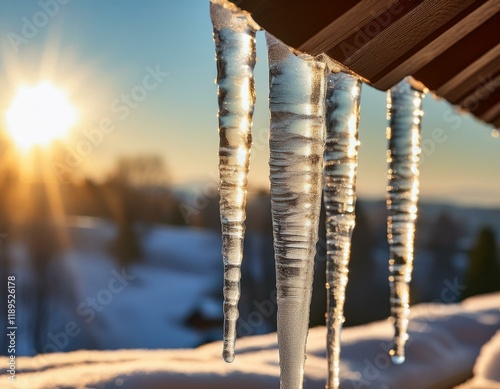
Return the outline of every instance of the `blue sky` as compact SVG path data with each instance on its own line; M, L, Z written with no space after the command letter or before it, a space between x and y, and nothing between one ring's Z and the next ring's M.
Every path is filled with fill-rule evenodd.
M75 149L103 119L110 119L115 127L95 144L77 167L79 172L97 177L110 168L118 155L158 154L164 157L173 180L177 183L212 179L217 176L217 105L215 77L214 47L207 0L162 0L86 1L66 0L24 1L0 0L0 113L2 118L20 84L33 84L46 79L66 90L79 112L79 121L64 141L69 149ZM425 98L422 135L425 145L421 174L421 194L423 198L471 204L500 206L500 138L491 137L491 128L467 116L459 116L445 101L437 101L430 95ZM383 197L386 185L386 130L385 93L364 85L361 106L358 194L367 197ZM258 61L256 71L257 104L254 120L254 148L251 167L250 182L252 186L265 187L268 181L268 155L267 148L268 120L267 102L268 86L266 51L263 34L258 35ZM148 70L155 69L167 74L126 114L116 109L123 106L122 94L129 94L148 76Z

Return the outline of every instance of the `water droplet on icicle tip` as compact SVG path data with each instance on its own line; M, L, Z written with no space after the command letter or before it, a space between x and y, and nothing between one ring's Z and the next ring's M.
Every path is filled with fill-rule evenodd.
M222 253L224 268L224 304L223 357L226 362L233 362L236 337L236 322L238 317L239 287L243 249L245 211L251 140L251 127L255 98L253 70L256 62L255 33L258 28L248 15L229 3L218 0L211 3L211 16L214 28L214 40L216 45L217 77L219 100L219 134L220 138L219 157L220 183L220 209L222 232Z
M285 45L267 33L270 80L270 92L269 97L271 116L270 141L270 170L272 215L273 219L277 285L277 330L280 360L280 388L285 389L302 389L303 378L315 255L321 202L325 129L326 64L306 55L298 55Z
M405 361L405 356L393 355L391 356L391 360L394 364L399 365L403 364Z
M421 107L424 93L416 89L405 79L392 88L388 93L388 101L390 121L389 134L388 171L388 180L387 207L388 211L387 232L390 251L389 267L391 274L389 278L390 286L391 315L393 319L395 335L393 348L390 353L394 363L400 363L404 362L405 346L408 338L407 331L410 311L409 306L409 287L413 265L415 224L417 215L417 205L419 189L419 174L418 165L420 150L420 119L423 114Z
M352 236L355 220L354 206L356 201L355 190L358 159L358 130L361 81L355 77L345 73L329 74L326 101L326 121L327 135L324 158L324 201L326 212L326 244L327 254L326 273L327 285L332 286L327 289L327 348L328 372L327 389L338 389L340 382L339 372L340 364L341 330L345 319L343 314Z

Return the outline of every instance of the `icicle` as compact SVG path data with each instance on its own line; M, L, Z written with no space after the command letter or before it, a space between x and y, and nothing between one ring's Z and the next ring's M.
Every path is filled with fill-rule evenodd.
M247 190L247 180L251 143L251 125L255 99L253 71L256 59L255 42L255 34L258 27L247 14L228 2L211 3L211 16L214 27L214 38L216 46L217 76L219 103L219 133L220 137L219 158L220 180L220 209L223 241L222 252L224 267L224 329L223 356L226 362L233 362L236 336L236 323L238 316L239 286L243 249L245 210Z
M305 351L308 329L315 250L317 239L320 208L325 134L324 120L326 85L326 65L310 56L296 54L283 44L267 33L267 40L269 52L271 129L270 134L270 163L271 197L276 265L278 314L277 319L280 362L280 388L285 389L302 389L305 358Z
M390 123L388 130L389 147L388 156L388 192L387 197L388 219L388 239L390 247L390 256L389 265L391 274L389 279L391 288L391 315L393 319L395 331L393 347L390 352L394 364L402 364L405 358L404 349L408 337L407 330L410 310L409 305L409 286L413 264L414 239L415 225L417 214L417 204L419 189L419 174L418 165L420 150L420 123L422 115L422 101L424 93L414 88L410 83L411 79L405 79L391 89L388 93L388 116Z
M350 257L351 239L352 233L355 223L355 189L357 168L359 107L361 88L361 81L356 77L343 73L329 75L326 102L326 120L327 136L325 152L325 167L324 200L326 211L327 249L327 342L328 374L327 389L339 388L340 349L340 334L344 319L343 315L346 285L348 280L348 265Z

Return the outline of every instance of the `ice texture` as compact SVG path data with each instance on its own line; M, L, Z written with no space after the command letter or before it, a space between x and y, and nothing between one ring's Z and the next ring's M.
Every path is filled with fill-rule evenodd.
M253 73L256 60L256 48L255 35L257 27L246 14L234 7L211 3L211 15L214 27L214 37L216 49L219 119L219 128L220 212L222 232L222 253L224 269L223 309L224 313L223 348L223 356L226 362L233 362L236 337L236 323L238 316L238 304L240 293L241 268L243 253L243 243L245 228L245 211L247 192L247 179L250 159L252 118L255 100L254 81Z
M326 211L326 238L327 260L326 264L327 314L326 320L327 328L327 346L328 374L327 389L337 389L339 385L340 353L340 337L344 316L344 306L346 285L348 281L348 266L350 257L352 233L355 225L355 203L356 199L355 190L358 159L358 128L361 90L361 81L354 76L342 72L329 75L326 100L326 121L327 135L325 151L324 184L324 203Z
M277 284L277 328L280 363L280 389L300 389L303 385L305 350L307 338L313 274L321 200L325 130L326 63L307 55L299 55L269 34L267 38L270 73L270 113L271 117L270 140L270 167L271 197Z
M387 233L390 250L389 269L391 314L394 325L394 344L390 352L394 364L403 364L405 357L405 344L408 338L407 331L410 311L409 304L409 286L413 265L415 224L417 216L417 205L419 190L419 171L418 166L420 150L420 124L423 113L422 104L424 93L412 86L409 79L404 79L388 91L388 116L390 123L387 133L389 141L388 158L388 172L387 205L388 212Z
M278 312L277 316L281 389L302 389L314 265L322 187L324 191L327 231L327 326L328 388L339 388L340 335L344 318L343 312L352 234L355 223L355 192L357 165L359 107L362 81L324 54L314 57L296 51L267 33L270 82L270 165L271 199L276 267ZM255 33L260 28L246 12L226 0L212 0L211 11L216 47L219 92L220 162L220 199L223 240L224 280L224 359L229 362L234 359L244 228L247 178L251 143L251 124L255 98L253 71L255 63ZM394 344L390 352L395 364L403 363L409 315L409 285L413 263L413 246L418 194L418 171L421 110L424 93L412 78L406 78L388 92L388 113L390 124L387 134L389 140L387 205L390 254L391 313L395 329Z

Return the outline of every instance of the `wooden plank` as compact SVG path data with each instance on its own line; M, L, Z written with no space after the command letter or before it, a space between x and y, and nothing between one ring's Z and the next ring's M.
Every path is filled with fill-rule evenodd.
M414 73L438 56L449 47L453 45L488 19L497 13L500 9L500 2L495 0L491 0L486 2L475 2L469 7L454 18L448 23L439 28L439 33L429 37L421 42L422 44L416 45L413 49L408 51L396 61L392 63L379 72L374 78L378 87L383 90L388 89L406 76Z
M497 76L483 83L478 85L475 89L471 90L469 94L465 96L459 101L456 104L464 108L473 113L478 114L486 112L497 101L494 101L494 94L496 90L500 89L500 74L497 74Z
M376 85L376 80L373 79L375 75L379 73L379 69L384 68L394 62L400 57L402 52L409 50L427 37L431 35L441 26L472 4L474 0L442 0L440 1L425 1L398 20L393 23L386 29L375 37L359 50L345 60L346 64L355 71L362 74Z
M230 0L241 8L248 11L252 14L253 19L267 31L281 40L288 45L295 48L299 47L311 37L318 33L335 19L339 17L357 4L360 0L345 0L339 1L323 0Z
M352 63L353 56L364 52L364 48L372 44L372 42L387 31L391 29L394 23L403 18L412 11L422 4L422 0L403 0L393 4L382 11L374 18L369 21L364 25L357 26L353 27L350 35L333 47L325 52L332 58L342 63L360 74L366 70L362 67L356 68ZM393 41L396 37L390 37Z
M478 58L481 58L498 44L498 38L499 24L498 14L489 19L439 56L415 73L413 74L416 79L423 80L428 88L432 90L436 90L439 95L445 94L441 88L461 72L476 63Z
M496 108L497 113L496 116L492 116L492 118L490 119L483 119L491 123L498 129L500 129L500 103L499 103Z
M490 109L494 108L496 105L500 100L500 88L496 88L488 97L488 98L481 100L479 100L479 105L478 103L477 108L473 107L472 106L469 110L470 112L479 117L483 117L486 113L490 111Z
M353 26L367 26L371 21L380 24L389 24L393 17L389 14L389 10L401 0L366 0L359 3L342 15L333 21L328 25L297 48L312 55L316 55L325 52L344 41L348 41L353 31Z
M456 104L472 93L478 88L489 80L496 77L499 71L500 53L497 56L476 71L475 71L473 76L468 77L462 80L461 83L457 83L447 94L451 103Z
M471 79L479 81L476 75L477 72L491 63L498 71L498 58L500 58L500 43L478 58L472 63L465 67L460 71L435 90L440 95L444 96L452 94L453 90L465 80Z
M488 122L492 123L498 128L500 128L500 101L497 101L497 103L491 106L487 111L482 114L480 118L485 121Z

